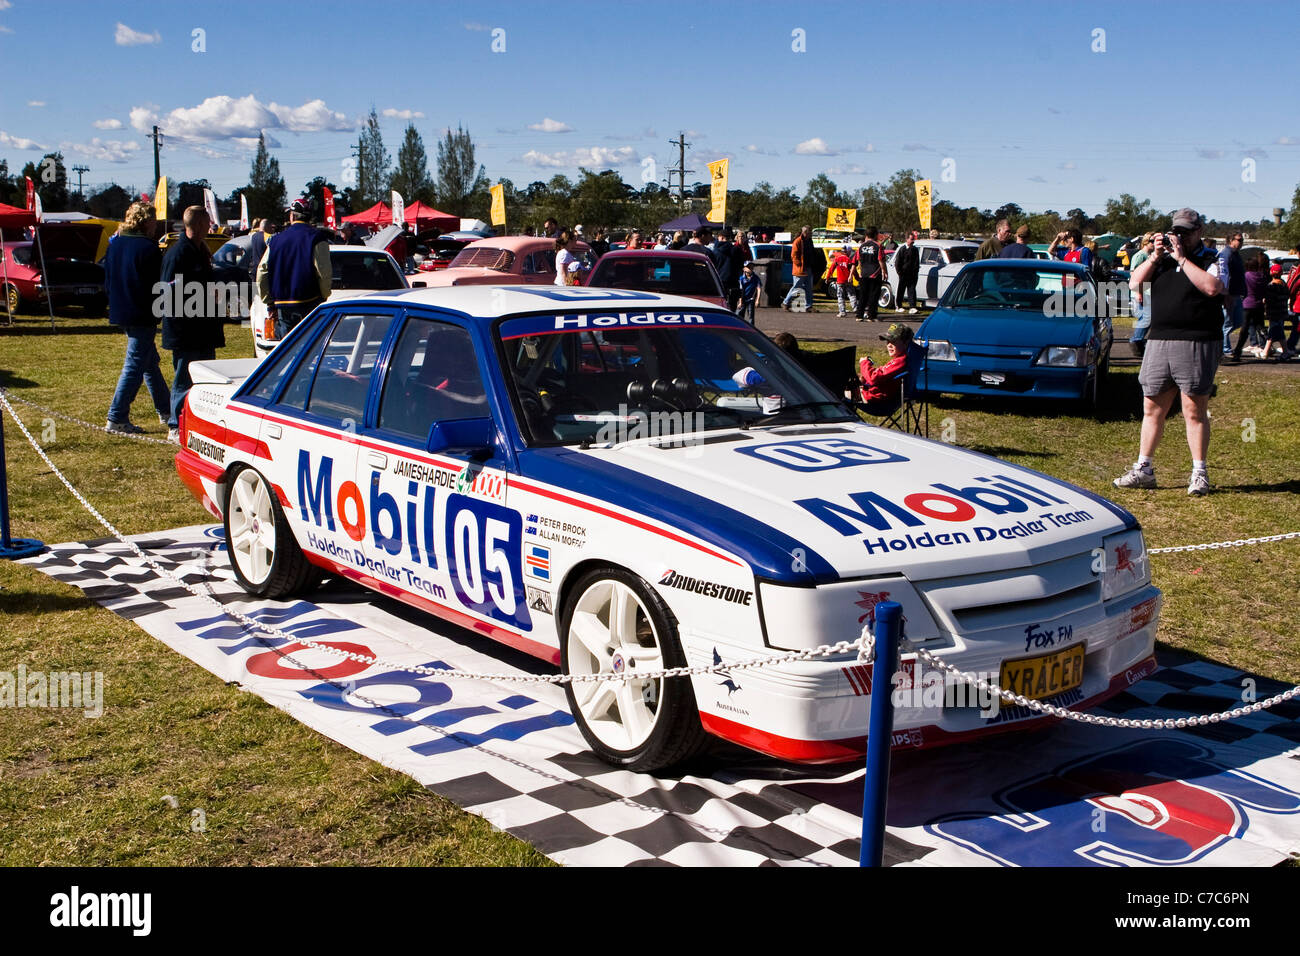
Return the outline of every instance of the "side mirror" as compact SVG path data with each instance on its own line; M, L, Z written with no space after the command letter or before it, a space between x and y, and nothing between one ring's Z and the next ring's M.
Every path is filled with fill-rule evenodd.
M427 288L427 283L423 280L416 280L411 283L411 288Z
M453 452L478 461L490 460L495 454L494 446L496 435L496 425L490 417L435 421L430 429L426 450L431 453Z

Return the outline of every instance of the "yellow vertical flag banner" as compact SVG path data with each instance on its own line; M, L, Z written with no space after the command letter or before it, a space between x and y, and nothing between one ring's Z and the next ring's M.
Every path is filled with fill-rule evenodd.
M854 232L855 231L857 208L836 208L832 207L828 209L826 230Z
M490 213L490 223L494 226L500 225L504 226L506 222L506 216L503 184L499 183L490 187L491 204Z
M708 217L709 222L726 223L726 203L728 183L729 160L722 159L708 164L711 181L710 190L711 208Z
M932 195L932 181L928 180L915 181L918 212L921 228L927 230L931 229Z
M168 204L167 195L168 186L167 181L167 177L163 176L158 182L155 194L155 212L157 220L161 222L167 219Z

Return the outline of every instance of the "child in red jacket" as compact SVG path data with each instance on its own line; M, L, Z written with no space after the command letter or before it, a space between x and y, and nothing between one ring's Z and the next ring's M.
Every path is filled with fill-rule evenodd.
M912 344L913 334L911 327L895 322L881 337L885 342L890 361L876 368L868 356L860 361L861 389L861 400L868 414L885 415L892 413L900 404L902 383L898 375L906 369L908 347Z

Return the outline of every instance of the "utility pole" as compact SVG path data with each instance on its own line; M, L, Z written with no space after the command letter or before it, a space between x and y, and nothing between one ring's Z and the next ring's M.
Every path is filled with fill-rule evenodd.
M159 153L161 144L162 136L157 125L152 126L152 133L150 137L153 141L154 163L154 180L155 186L161 178Z
M360 141L351 147L357 161L355 194L360 204L364 202L366 198L362 192L362 186L363 180L362 169L363 153Z
M690 145L684 139L684 132L679 132L679 140L669 140L670 145L676 145L679 150L679 162L676 167L670 168L668 180L671 189L671 178L674 173L678 176L679 204L685 200L685 188L684 183L686 174L695 172L685 168L684 162L685 148Z
M78 196L84 199L82 179L82 175L89 171L89 167L82 165L73 165L73 171L78 175Z

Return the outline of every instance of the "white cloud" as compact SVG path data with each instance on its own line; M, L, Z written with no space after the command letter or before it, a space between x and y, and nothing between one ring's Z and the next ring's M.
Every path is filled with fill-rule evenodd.
M830 148L822 138L818 137L801 142L794 148L793 153L800 155L812 155L829 156L838 155L838 151Z
M833 166L825 170L826 175L865 175L867 172L866 168L859 164L854 163L850 164Z
M24 150L45 150L45 147L33 140L23 137L16 137L0 129L0 147L7 147Z
M777 151L762 148L755 144L749 144L744 147L745 151L752 154L771 156L780 155Z
M97 129L106 130L117 130L123 128L123 123L119 120L115 118L108 118L94 121L92 125Z
M0 0L0 11L6 10L11 8L12 6L11 0Z
M210 160L227 160L231 158L229 155L220 151L207 146L194 144L187 147L190 151Z
M4 25L0 25L0 34L12 34L14 31L10 28Z
M1072 161L1066 161L1060 164L1059 168L1063 170L1073 170L1077 168L1076 164Z
M231 141L240 147L247 150L255 150L258 146L259 138L255 136L248 137L233 137ZM275 137L264 132L262 134L268 149L281 147L282 143Z
M147 33L137 31L120 22L117 22L114 36L115 44L119 46L132 46L158 44L162 43L159 32Z
M1300 142L1297 138L1289 137L1290 136L1279 136L1275 141L1275 145L1294 145L1298 142Z
M487 31L491 29L491 28L484 24L476 22L466 22L462 24L466 30L478 32Z
M27 103L28 107L37 108L41 108L47 105L45 101L33 100L29 100Z
M1029 179L1030 182L1041 183L1047 183L1046 179L1040 175L1030 176Z
M413 111L408 109L400 110L393 108L387 108L383 110L381 115L387 118L394 118L408 120L415 118L425 118L425 114L420 111Z
M94 137L87 144L67 142L60 143L60 149L65 152L78 153L102 162L115 163L124 163L129 161L140 148L140 144L132 141L102 140L98 137Z
M527 128L534 131L549 133L565 133L573 131L573 127L565 123L547 117L538 123L528 124Z
M615 148L597 147L582 148L567 152L544 153L536 150L530 150L521 157L522 162L530 166L552 168L574 168L580 166L589 168L621 166L637 161L638 157L636 150L629 146Z
M250 94L239 98L222 95L210 97L194 107L178 108L161 117L154 106L137 106L130 111L130 121L133 128L147 133L155 123L162 127L164 134L182 142L199 142L217 139L250 139L255 143L259 133L268 129L281 129L293 132L313 132L325 130L352 130L356 126L342 113L330 110L322 100L316 99L295 108L271 102L265 106Z

